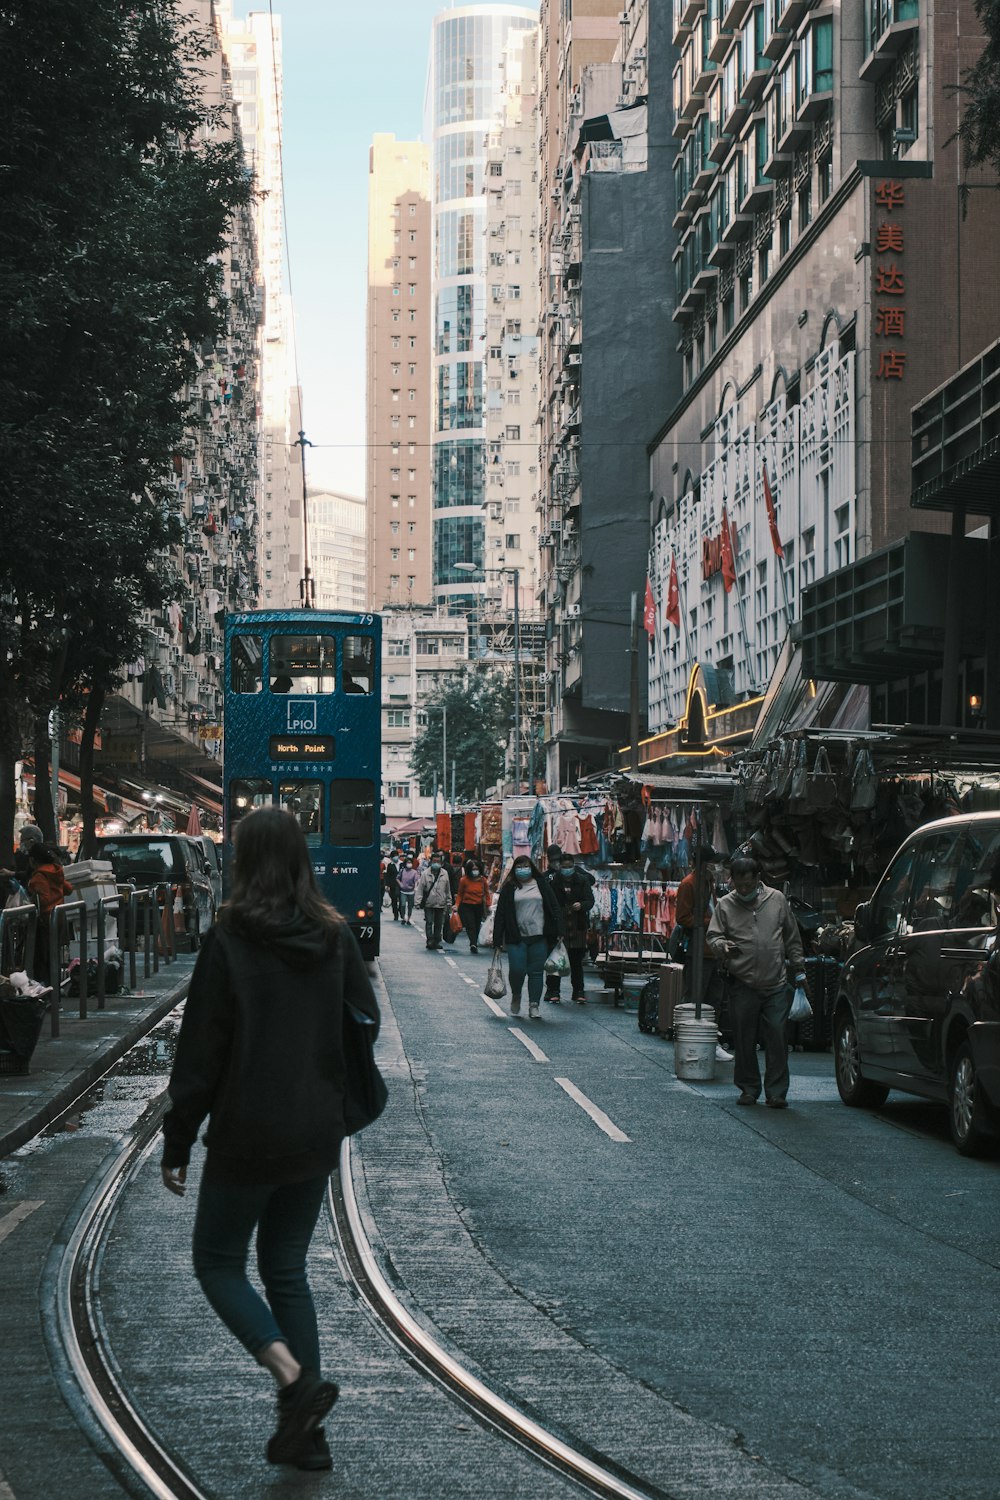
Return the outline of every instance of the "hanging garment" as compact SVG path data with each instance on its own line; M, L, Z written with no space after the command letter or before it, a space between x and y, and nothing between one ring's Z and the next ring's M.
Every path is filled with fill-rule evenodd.
M717 854L728 855L729 851L721 810L716 808L713 821L711 843Z
M554 830L554 840L564 852L570 853L575 855L581 853L581 848L579 818L575 812L563 811L556 822Z
M515 852L527 852L529 848L529 839L528 835L529 821L526 817L514 817L511 824L511 834L512 842Z
M537 799L531 814L528 831L529 842L534 855L539 857L542 849L545 825L545 810L541 800Z
M596 854L599 849L598 837L592 816L588 815L580 816L580 852L584 855Z

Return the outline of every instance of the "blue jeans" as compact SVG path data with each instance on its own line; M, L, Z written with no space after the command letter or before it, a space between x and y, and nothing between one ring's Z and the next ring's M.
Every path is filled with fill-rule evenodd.
M543 967L550 946L543 936L529 938L521 942L507 944L510 989L513 999L520 999L523 984L527 976L529 1005L537 1006L541 998L544 979Z
M193 1262L196 1276L209 1303L229 1329L255 1359L270 1343L285 1341L302 1367L319 1373L320 1356L316 1314L306 1272L306 1258L327 1185L327 1176L281 1185L240 1185L207 1181L202 1177L193 1237ZM266 1303L251 1284L245 1272L253 1229L257 1231L257 1264L267 1299Z

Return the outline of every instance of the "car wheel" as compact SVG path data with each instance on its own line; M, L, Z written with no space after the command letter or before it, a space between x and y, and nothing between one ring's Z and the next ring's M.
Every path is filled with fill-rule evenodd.
M836 1080L839 1094L843 1102L850 1107L876 1108L885 1102L889 1092L889 1087L863 1079L861 1070L861 1058L856 1026L852 1014L843 1011L837 1018L834 1035L834 1052Z
M978 1086L975 1064L969 1041L963 1041L956 1051L950 1064L948 1093L949 1123L953 1142L960 1153L967 1156L980 1156L993 1142L994 1137L985 1133L978 1124L978 1117L983 1105L977 1098Z

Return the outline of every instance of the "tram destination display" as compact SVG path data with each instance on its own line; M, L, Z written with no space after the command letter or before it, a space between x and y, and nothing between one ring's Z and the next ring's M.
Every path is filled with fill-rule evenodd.
M331 735L271 735L269 742L269 754L272 762L285 761L332 761L335 757L335 737Z

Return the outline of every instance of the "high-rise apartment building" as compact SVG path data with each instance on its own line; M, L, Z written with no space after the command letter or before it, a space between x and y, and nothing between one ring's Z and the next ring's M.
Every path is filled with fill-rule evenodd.
M432 485L434 516L433 583L435 598L449 607L464 608L472 605L484 586L484 502L483 342L486 331L483 183L487 141L500 105L501 58L511 32L533 27L538 13L525 6L492 3L461 5L438 14L433 23L427 86L426 133L432 144L434 389L432 404ZM520 322L512 310L509 320L514 338Z
M315 608L361 613L367 606L366 504L363 498L318 489L308 491L308 535Z
M1000 294L993 270L1000 217L995 192L971 191L966 216L960 208L959 81L984 40L970 0L941 9L912 0L814 5L801 0L674 0L676 180L675 325L683 363L683 392L665 414L652 451L652 577L659 615L650 672L650 727L668 732L686 717L693 665L711 666L717 712L764 689L773 674L790 629L804 620L802 601L834 573L839 581L824 610L814 611L803 647L814 671L862 682L929 669L935 631L916 628L916 576L935 540L910 533L942 530L942 518L910 507L911 410L1000 334ZM898 629L880 613L878 662L864 662L861 635L849 652L827 653L829 625L871 619L880 586L867 560L876 553L909 601ZM663 618L672 597L675 624Z
M430 416L432 391L431 340L431 298L432 252L428 146L418 142L397 141L393 134L376 134L370 149L367 332L367 556L368 604L377 610L387 605L427 604L431 600L432 556Z
M433 786L422 788L412 768L413 746L426 724L428 700L448 685L450 680L469 666L468 624L465 619L429 606L406 608L389 606L383 610L382 659L382 788L387 821L392 831L411 819L431 817L437 806L444 807L444 766L439 775L439 802L434 801Z
M546 621L545 728L548 784L558 788L607 765L628 734L630 698L629 666L631 598L642 600L647 562L649 483L647 445L657 431L664 402L681 393L669 288L672 206L670 72L673 60L668 8L643 0L595 0L570 6L543 0L539 78L540 364L540 589Z
M257 190L253 210L262 285L261 396L262 400L260 597L262 608L289 608L299 604L299 580L302 574L302 501L299 454L292 445L302 424L301 405L295 386L290 307L285 285L281 142L283 86L280 18L263 11L249 13L244 20L233 16L231 0L217 0L216 9L223 46L228 60L247 164L255 174Z

